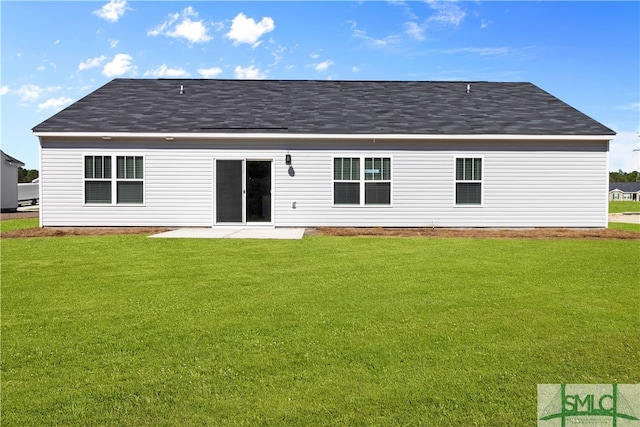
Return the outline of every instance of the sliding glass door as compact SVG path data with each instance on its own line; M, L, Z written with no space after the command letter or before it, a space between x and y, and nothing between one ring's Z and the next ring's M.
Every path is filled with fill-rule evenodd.
M237 224L272 223L272 209L272 160L216 160L215 169L215 218L216 224Z

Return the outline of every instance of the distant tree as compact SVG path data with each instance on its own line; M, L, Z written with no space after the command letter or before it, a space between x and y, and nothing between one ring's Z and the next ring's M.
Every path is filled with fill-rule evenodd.
M629 173L620 170L617 172L610 172L609 181L612 182L636 182L640 181L640 173L637 171L633 171Z
M23 183L29 183L33 181L35 179L39 177L39 173L38 170L32 169L28 169L28 170L21 167L19 167L18 170L18 182Z

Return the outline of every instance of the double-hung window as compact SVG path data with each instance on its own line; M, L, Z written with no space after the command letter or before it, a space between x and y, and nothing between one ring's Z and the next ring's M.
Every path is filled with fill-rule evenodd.
M85 183L85 203L90 204L109 204L112 202L111 163L111 156L85 156Z
M456 158L456 205L481 205L482 201L482 158Z
M334 204L339 205L349 205L360 204L360 158L334 158Z
M140 156L117 156L117 204L143 204L143 158Z
M85 204L113 204L114 199L116 204L144 204L144 161L142 156L92 156L84 156L84 170ZM112 166L114 158L116 167L114 173Z
M334 159L334 205L391 205L391 159L387 157L342 157Z
M390 158L365 158L364 180L365 192L365 205L375 204L380 205L389 205L391 193L391 162Z

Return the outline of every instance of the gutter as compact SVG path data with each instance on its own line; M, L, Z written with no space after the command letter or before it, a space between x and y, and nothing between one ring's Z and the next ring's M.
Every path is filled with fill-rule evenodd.
M531 140L578 141L608 141L614 138L616 134L608 135L534 135L498 134L464 135L411 134L301 134L279 133L193 133L151 132L147 133L129 132L34 132L34 135L40 138L98 138L106 140L119 139L143 138L172 140L176 139L207 140L237 140L241 139L286 140L306 140L329 139L356 140L468 140L474 141L505 140Z

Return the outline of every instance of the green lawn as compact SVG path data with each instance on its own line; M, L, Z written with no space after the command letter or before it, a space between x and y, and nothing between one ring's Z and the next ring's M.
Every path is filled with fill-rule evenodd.
M2 239L2 426L87 425L535 425L537 383L640 383L640 298L637 241L410 239L308 237L300 241L150 239L140 236Z
M21 229L31 228L35 228L39 226L39 218L28 218L26 219L22 219L6 220L0 221L0 232L6 232Z
M629 231L640 232L640 224L624 223L620 223L610 222L608 223L608 227L609 229L618 230L624 230Z
M609 201L609 213L635 212L640 212L640 202L624 201Z

